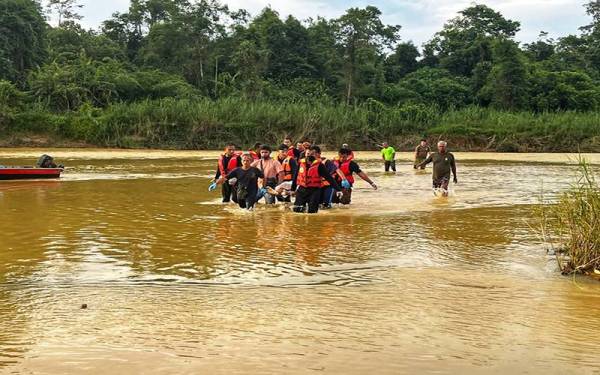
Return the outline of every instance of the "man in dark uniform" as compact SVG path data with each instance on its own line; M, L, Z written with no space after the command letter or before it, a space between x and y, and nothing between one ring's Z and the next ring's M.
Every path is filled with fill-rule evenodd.
M415 154L414 169L417 169L417 166L421 164L428 157L431 150L428 144L426 139L421 139L420 143L415 149ZM425 169L425 166L422 166L421 169Z
M456 168L456 164L454 156L452 153L447 152L447 142L441 141L437 143L438 151L429 155L426 160L417 165L417 167L424 167L429 163L433 162L433 189L442 189L442 195L446 198L448 195L448 187L450 179L450 173L454 176L453 181L456 185L458 182Z

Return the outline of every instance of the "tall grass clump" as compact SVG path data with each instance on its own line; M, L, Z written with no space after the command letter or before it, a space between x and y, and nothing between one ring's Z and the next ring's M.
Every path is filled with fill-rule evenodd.
M542 210L543 215L542 226L544 236L546 240L552 238L559 242L556 254L559 266L563 274L598 274L600 269L600 187L590 166L584 159L580 157L579 164L579 175L575 184L566 192L559 196L558 201L554 204L546 204Z

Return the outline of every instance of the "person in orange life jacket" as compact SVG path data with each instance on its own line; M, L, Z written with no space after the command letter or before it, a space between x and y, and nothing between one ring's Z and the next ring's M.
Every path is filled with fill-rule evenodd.
M235 186L235 193L237 198L237 202L240 208L244 208L252 211L259 196L259 179L264 179L264 175L262 171L257 168L252 166L253 158L249 153L242 156L242 160L241 167L238 167L231 171L226 175L222 175L217 182L217 184L230 185L230 181L236 181Z
M289 137L285 137L283 143L287 148L287 155L292 157L298 160L300 156L300 150L299 150L295 147L294 146L292 139Z
M350 156L349 154L348 160L353 160L355 157L354 153L350 148L348 144L344 143L342 146L343 149L346 149L350 151Z
M290 202L291 200L290 196L286 196L284 197L280 195L284 190L291 189L291 185L293 178L298 168L298 164L294 156L288 154L289 147L284 144L279 146L279 152L277 158L282 165L284 174L282 184L283 185L279 190L279 186L275 189L277 194L277 200L285 202ZM289 188L285 189L285 188L289 183Z
M283 168L278 160L271 158L271 148L267 145L262 145L260 151L261 159L257 160L252 163L252 166L260 169L264 176L261 183L261 188L268 188L266 187L274 188L283 180L284 176ZM268 194L264 194L266 204L274 204L276 201L275 196Z
M305 149L304 144L305 143L299 142L298 142L296 146L296 149L298 152L297 160L299 161L301 159L305 158L305 153L307 149Z
M230 172L241 165L241 160L240 153L237 153L235 145L231 144L226 146L225 151L219 158L218 162L218 166L213 183L209 189L212 190L216 187L216 183L222 176L226 176ZM235 188L229 184L222 184L222 202L226 203L232 200L237 203L237 197L235 193Z
M342 188L346 187L350 187L350 185L342 171L338 168L336 164L331 160L321 157L322 162L325 166L332 177L339 179L341 182ZM322 181L321 198L321 209L328 209L332 208L332 204L335 191L331 185L325 180Z
M311 146L307 152L306 159L301 159L298 170L292 184L292 191L295 191L296 197L293 210L296 212L305 212L308 205L308 213L317 213L319 208L321 197L322 180L325 179L337 192L341 191L341 188L335 179L330 174L320 158L318 158L314 155L320 155L320 148L317 146Z
M306 154L312 145L310 142L306 141L305 140L302 144L302 147L304 151L300 153L299 159L304 159L306 156Z
M253 160L259 160L260 158L260 156L259 151L262 145L261 143L255 143L253 147L247 152L252 156Z
M338 167L344 174L350 184L350 187L342 189L342 197L335 196L332 203L340 203L346 205L351 203L352 186L354 183L354 178L353 174L357 174L362 179L371 185L377 191L377 185L369 178L367 174L362 171L357 163L353 160L349 159L351 151L343 148L339 150L339 155L335 162Z

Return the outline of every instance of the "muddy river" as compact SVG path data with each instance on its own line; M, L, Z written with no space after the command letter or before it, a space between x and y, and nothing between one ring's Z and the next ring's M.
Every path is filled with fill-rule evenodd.
M357 153L357 161L381 188L377 191L358 181L351 206L310 215L293 213L284 206L268 207L260 203L254 212L241 211L234 206L221 204L218 192L206 191L215 170L217 152L57 150L46 151L68 167L60 181L0 181L0 373L141 373L364 374L435 373L470 374L489 373L600 374L600 282L560 276L533 228L538 224L534 210L542 195L549 199L568 188L576 173L575 155L457 153L459 181L448 199L432 195L430 168L424 173L414 173L407 154L399 154L397 175L385 175L377 153ZM34 164L40 150L0 149L0 165ZM600 165L600 155L587 155L592 162Z

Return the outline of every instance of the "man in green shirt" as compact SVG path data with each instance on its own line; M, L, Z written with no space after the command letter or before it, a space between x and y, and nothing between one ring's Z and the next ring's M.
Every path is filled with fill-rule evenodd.
M458 183L455 159L452 153L447 152L447 142L441 141L437 143L438 151L429 155L426 160L416 166L421 167L426 165L431 162L433 162L433 189L442 189L442 195L447 198L448 194L448 188L451 172L454 177L453 180L454 184Z
M388 144L387 142L383 142L382 147L381 153L384 164L385 172L389 172L390 168L394 173L396 172L395 161L395 149Z

